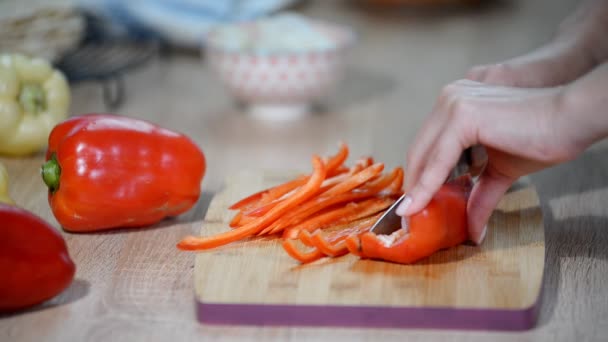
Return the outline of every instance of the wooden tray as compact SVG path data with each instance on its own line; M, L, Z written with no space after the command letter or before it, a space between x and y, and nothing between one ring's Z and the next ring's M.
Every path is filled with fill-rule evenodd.
M195 264L195 286L198 321L216 324L393 327L523 330L533 327L537 318L544 263L545 246L542 215L536 191L531 187L513 188L504 198L490 220L488 234L482 247L465 245L439 252L427 259L414 265L402 265L370 260L361 260L351 255L333 259L328 258L308 265L301 265L286 254L276 239L262 238L248 240L197 254ZM226 209L230 204L248 194L290 178L292 174L266 172L262 173L246 172L227 180L226 188L212 199L200 235L208 235L229 229L228 224L234 213Z

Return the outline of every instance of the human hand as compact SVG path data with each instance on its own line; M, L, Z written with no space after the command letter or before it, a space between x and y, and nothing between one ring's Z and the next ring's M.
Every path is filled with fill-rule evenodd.
M467 209L470 239L479 244L485 236L485 225L498 202L513 182L522 176L573 158L588 146L588 141L570 137L585 136L585 126L574 125L563 100L566 87L529 89L489 85L469 80L460 80L449 85L444 88L433 111L426 121L408 152L405 189L409 199L404 201L398 211L400 216L409 216L424 208L441 185L465 148L478 144L485 147L488 155L487 165L472 190Z

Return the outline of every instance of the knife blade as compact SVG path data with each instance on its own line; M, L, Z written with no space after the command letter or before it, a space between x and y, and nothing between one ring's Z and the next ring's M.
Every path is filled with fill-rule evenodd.
M407 195L403 194L400 198L396 200L394 204L389 207L386 211L374 224L370 230L372 232L379 235L388 235L401 228L401 216L397 215L396 212L397 208ZM460 176L470 172L473 162L473 147L469 147L463 151L456 165L449 174L445 182L448 182Z

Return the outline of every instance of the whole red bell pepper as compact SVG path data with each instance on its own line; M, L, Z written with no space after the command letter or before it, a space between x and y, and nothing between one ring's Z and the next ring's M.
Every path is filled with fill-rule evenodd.
M49 189L48 199L54 215L66 231L83 232L122 227L141 227L155 223L169 216L176 216L189 210L197 201L200 195L201 182L205 174L206 164L203 152L186 136L141 120L111 114L91 114L71 118L56 126L50 134L46 162L42 168L43 178Z
M0 204L0 312L13 311L26 308L43 302L55 296L64 290L72 281L75 271L75 266L68 253L65 241L57 230L41 219L28 211L11 205Z

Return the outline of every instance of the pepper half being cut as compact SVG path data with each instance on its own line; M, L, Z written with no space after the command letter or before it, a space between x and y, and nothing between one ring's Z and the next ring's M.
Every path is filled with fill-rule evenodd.
M472 183L468 176L443 185L426 207L421 211L408 218L407 227L403 227L390 235L378 235L372 232L365 233L358 239L348 241L349 248L353 253L365 258L378 259L405 264L413 263L438 251L458 245L466 241L468 237L466 206Z
M122 227L141 227L155 223L166 217L179 215L190 209L198 200L206 165L203 153L194 142L186 136L144 121L116 115L94 114L71 118L56 126L50 134L46 162L42 168L42 176L49 189L48 200L56 219L66 230L82 232Z

